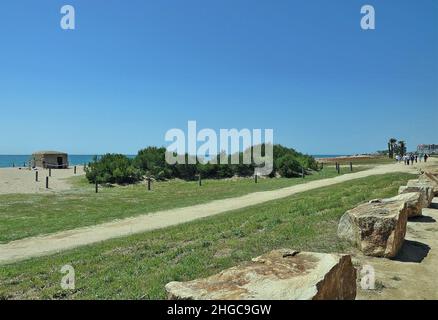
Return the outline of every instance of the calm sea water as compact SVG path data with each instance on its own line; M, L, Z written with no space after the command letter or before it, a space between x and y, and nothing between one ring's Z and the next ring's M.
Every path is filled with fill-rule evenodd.
M31 155L0 155L0 168L3 167L12 167L14 163L16 167L25 165L23 164L25 163L31 159ZM96 155L70 155L68 156L69 160L69 164L72 165L82 165L82 164L91 162L95 156Z
M349 156L350 155L346 155L337 154L333 155L311 155L315 158L322 158L320 159L327 158L343 157Z
M15 166L22 166L32 157L29 155L0 155L0 168L11 167L15 164ZM93 161L94 155L69 155L69 165L81 165ZM316 158L330 158L340 156L344 155L312 155ZM132 155L128 155L128 157L135 157Z

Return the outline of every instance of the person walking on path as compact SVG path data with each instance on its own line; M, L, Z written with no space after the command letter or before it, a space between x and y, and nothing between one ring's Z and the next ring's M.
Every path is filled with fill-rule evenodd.
M414 163L415 158L413 154L412 155L411 153L410 158L411 165L415 164Z

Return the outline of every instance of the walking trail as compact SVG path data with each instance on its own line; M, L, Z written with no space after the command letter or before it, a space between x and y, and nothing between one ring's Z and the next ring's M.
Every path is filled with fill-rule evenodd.
M370 176L398 172L418 172L418 168L424 166L424 162L413 166L406 166L402 164L395 164L383 165L367 170L343 175L331 178L313 181L276 190L252 193L244 196L213 201L209 203L174 209L118 220L89 227L79 228L61 232L18 240L0 245L0 264L6 264L34 257L52 254L57 252L114 238L121 237L176 225L234 210L290 196L298 193Z

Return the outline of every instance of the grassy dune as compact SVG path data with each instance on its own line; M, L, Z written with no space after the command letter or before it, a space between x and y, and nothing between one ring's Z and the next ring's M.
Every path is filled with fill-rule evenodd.
M320 179L333 177L337 175L335 168L327 168L304 178L282 179L260 179L257 185L252 179L233 180L204 180L201 188L196 182L174 181L154 183L153 190L149 193L144 185L133 185L125 187L101 188L99 193L95 194L93 185L88 184L84 177L76 177L73 181L74 187L72 191L54 194L34 194L0 195L0 243L3 243L27 237L98 224L116 219L129 217L152 212L204 203L214 200L240 196L253 192L271 190ZM342 172L348 173L349 169Z
M350 245L337 239L336 234L338 220L345 211L359 203L370 199L395 195L399 186L406 183L413 175L399 173L368 177L295 195L291 197L160 230L108 241L98 244L84 247L47 257L38 258L0 267L0 298L8 299L23 298L74 299L161 299L165 298L164 284L174 280L187 280L207 276L273 249L285 247L294 249L327 252L348 252L352 249ZM66 291L60 288L61 273L60 268L67 263L76 269L76 290Z

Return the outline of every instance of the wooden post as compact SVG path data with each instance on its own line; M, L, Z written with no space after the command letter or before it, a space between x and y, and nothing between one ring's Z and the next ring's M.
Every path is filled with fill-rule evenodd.
M305 178L305 174L304 169L305 168L301 167L302 176L303 180Z
M148 186L148 191L152 190L151 189L151 179L149 176L147 179L148 184L147 188Z
M77 168L78 167L74 166L74 174L78 173L77 172Z
M50 188L49 187L49 178L50 177L46 176L46 189Z
M95 180L95 193L98 193L98 188L99 190L98 184L97 177Z
M38 176L38 171L36 171L35 174L35 180L37 183L39 179Z
M337 171L339 175L340 173L340 164L337 165Z
M353 165L351 161L350 164L350 171L353 171Z
M256 185L258 182L258 176L259 175L255 174L254 178L255 180Z
M321 169L324 169L324 162L322 162L321 165Z
M199 176L199 181L198 179L199 186L202 186L202 178L200 173Z
M49 177L51 177L51 168L49 168Z

